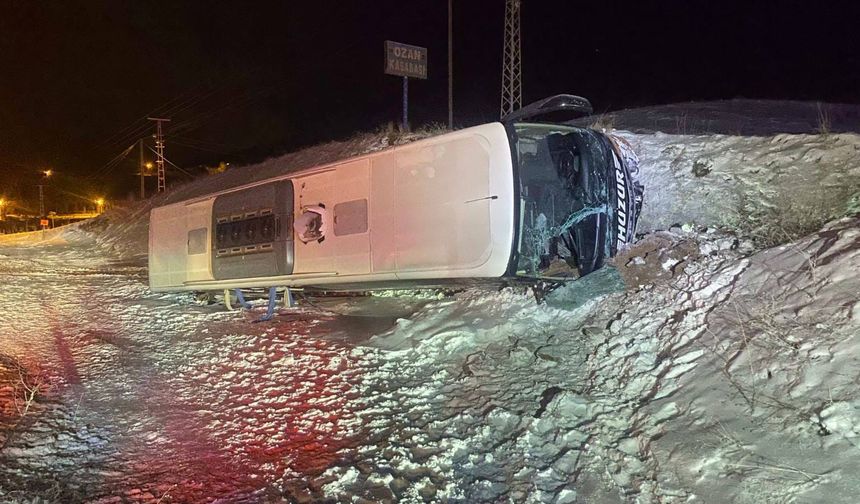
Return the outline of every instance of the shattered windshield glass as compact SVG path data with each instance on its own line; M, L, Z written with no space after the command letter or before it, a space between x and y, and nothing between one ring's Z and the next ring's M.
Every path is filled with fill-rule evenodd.
M548 124L523 124L515 124L521 196L521 232L517 273L521 275L547 277L576 277L599 267L603 257L608 209L606 157L597 133L579 128Z

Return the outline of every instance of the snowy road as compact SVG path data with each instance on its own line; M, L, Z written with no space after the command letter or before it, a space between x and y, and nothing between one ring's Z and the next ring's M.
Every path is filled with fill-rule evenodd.
M44 395L50 398L25 436L12 435L3 453L5 488L25 492L39 485L62 495L97 496L118 493L160 495L177 483L197 481L202 488L245 487L242 481L220 481L235 462L224 456L223 441L207 436L203 427L217 418L215 404L189 393L196 386L206 391L205 384L196 384L190 374L216 357L220 344L200 330L206 322L218 320L219 315L145 295L143 269L112 264L97 254L97 249L57 245L46 248L6 249L2 273L6 306L16 304L27 309L6 310L2 317L4 352L25 365L31 374L46 374L52 389Z
M22 363L33 377L45 377L44 400L8 438L0 456L0 488L6 497L43 495L69 501L115 496L142 501L167 495L178 502L216 497L232 501L248 496L254 502L297 477L317 474L342 456L361 429L356 402L366 358L342 338L344 327L331 317L295 314L268 325L252 325L239 315L192 303L189 297L152 295L145 286L145 268L114 263L86 243L3 249L0 270L5 309L0 318L0 348L6 361ZM6 408L7 426L16 415ZM13 372L6 388L17 386ZM379 330L370 323L365 330Z

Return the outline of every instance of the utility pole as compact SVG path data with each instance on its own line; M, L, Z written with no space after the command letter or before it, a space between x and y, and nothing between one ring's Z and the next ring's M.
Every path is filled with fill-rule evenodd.
M453 0L448 0L448 75L449 79L448 88L448 129L453 131L453 18Z
M505 19L505 25L501 103L501 117L521 108L522 98L521 63L520 9L521 0L506 0Z
M156 162L157 166L157 172L158 180L157 191L160 192L166 190L166 178L164 152L164 141L162 125L163 122L170 122L170 118L156 118L148 117L148 120L155 121L156 123L156 150L158 157Z
M408 77L403 75L402 80L402 123L401 128L403 132L408 132Z
M145 199L145 179L144 152L143 137L139 141L139 162L140 184L140 198L141 200Z

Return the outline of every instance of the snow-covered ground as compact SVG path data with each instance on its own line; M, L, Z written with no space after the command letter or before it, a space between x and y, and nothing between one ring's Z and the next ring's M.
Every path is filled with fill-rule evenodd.
M687 102L641 107L603 113L573 121L579 125L610 124L616 128L642 133L662 132L676 134L718 134L742 136L770 136L783 133L796 134L805 134L822 132L860 132L860 109L859 105L800 101L748 99L737 98L729 100Z
M47 236L0 243L0 411L0 500L24 502L40 497L59 502L262 502L281 501L378 502L698 502L709 503L856 502L860 486L860 218L845 216L860 211L860 137L850 134L747 137L624 133L640 152L647 191L644 237L609 268L552 292L544 305L523 289L315 300L294 311L283 310L272 323L254 324L257 313L226 312L186 295L157 295L148 291L139 243L145 242L145 205ZM41 392L22 417L23 394L35 387Z

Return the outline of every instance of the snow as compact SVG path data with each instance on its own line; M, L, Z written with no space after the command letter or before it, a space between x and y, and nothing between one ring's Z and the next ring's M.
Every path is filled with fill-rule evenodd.
M716 134L742 136L773 136L781 133L800 134L818 133L823 128L822 119L826 118L827 128L830 132L857 132L860 125L860 105L778 100L738 99L703 102L687 102L622 110L576 120L575 125L611 125L616 128L648 134L659 132L678 134Z
M454 293L389 291L366 297L318 299L295 310L282 310L272 323L252 324L260 313L227 312L187 295L154 294L147 289L140 244L146 242L144 205L46 234L0 238L0 300L6 308L0 317L0 501L254 502L286 500L301 502L704 502L708 503L855 502L860 488L860 397L856 385L860 375L860 218L846 215L860 192L859 137L849 134L750 137L621 133L639 151L646 192L645 236L603 270L553 291L542 305L525 288L469 289ZM42 393L23 419L13 405L23 383L37 383Z
M640 155L643 182L647 186L646 202L640 222L640 231L659 230L690 223L736 229L766 245L787 241L818 229L821 223L845 214L850 201L860 195L860 165L856 162L860 149L860 136L852 134L808 135L779 135L771 137L738 137L718 135L636 135L621 133ZM707 173L697 175L695 167L704 164L711 166Z

